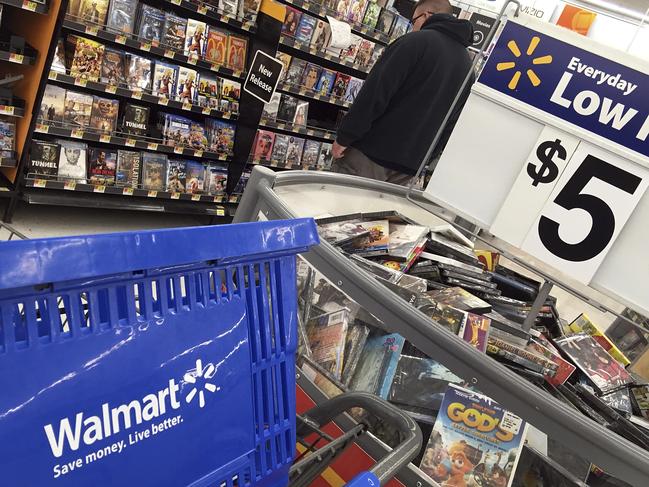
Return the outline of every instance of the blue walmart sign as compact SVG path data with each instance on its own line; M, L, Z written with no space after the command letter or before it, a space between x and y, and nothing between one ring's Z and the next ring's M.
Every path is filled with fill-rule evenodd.
M508 21L479 79L480 83L639 153L649 157L649 75L513 22Z

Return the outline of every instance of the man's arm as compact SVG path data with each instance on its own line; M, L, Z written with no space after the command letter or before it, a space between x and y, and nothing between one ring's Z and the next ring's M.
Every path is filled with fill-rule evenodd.
M406 35L388 46L371 71L362 87L349 111L345 116L337 132L336 142L339 146L346 147L360 139L369 131L374 120L384 113L394 96L400 89L419 59L419 52L418 47L421 40L412 35Z

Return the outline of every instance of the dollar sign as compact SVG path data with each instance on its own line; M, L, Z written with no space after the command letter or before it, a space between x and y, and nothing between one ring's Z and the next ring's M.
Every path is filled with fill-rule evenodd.
M528 163L527 168L528 175L532 178L532 185L536 187L540 183L546 184L554 181L558 175L559 171L558 167L554 161L555 156L559 157L561 160L565 160L567 156L567 152L558 138L554 141L546 141L538 145L536 153L537 157L541 163L539 167L532 163Z

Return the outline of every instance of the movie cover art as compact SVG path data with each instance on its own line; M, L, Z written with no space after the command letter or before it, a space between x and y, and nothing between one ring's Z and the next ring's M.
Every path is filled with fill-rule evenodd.
M278 114L279 106L282 95L278 92L274 92L272 96L270 102L266 103L263 108L262 117L263 120L271 121L275 120Z
M395 18L395 14L387 9L383 9L379 15L377 23L376 30L385 34L389 34L392 28L393 23Z
M215 109L219 109L219 95L220 93L219 78L213 75L207 74L201 74L197 88L197 99L198 105Z
M457 309L478 314L491 312L491 305L485 301L477 297L465 290L459 287L450 287L445 289L432 291L427 293L433 300L453 307Z
M403 337L397 334L384 334L379 332L370 334L367 339L354 373L349 383L350 390L368 392L387 399L397 368L398 361L405 341Z
M162 40L164 47L171 49L177 52L183 52L187 28L187 19L178 16L168 12L165 17L165 21Z
M239 111L239 102L241 90L241 83L239 82L227 79L221 79L221 98L219 104L221 110L225 112L238 113Z
M40 107L39 119L51 125L57 125L63 122L64 117L66 93L66 89L55 85L47 84L45 89Z
M327 69L323 69L323 70L317 85L316 86L316 92L321 95L327 96L331 93L333 86L337 73L334 71Z
M101 68L105 46L98 42L88 39L76 36L70 36L71 42L74 46L73 57L70 70L70 75L75 78L90 81L99 81L101 73Z
M84 128L89 126L92 112L93 99L92 95L72 91L68 90L66 93L64 115L64 121L67 125L78 128Z
M329 169L333 160L332 149L332 143L323 143L321 149L320 153L318 158L317 167L321 168L325 170Z
M216 152L219 154L231 155L233 152L236 129L236 125L226 121L214 119L206 119L206 128L209 150Z
M222 65L226 63L227 55L228 37L228 33L226 32L210 26L208 33L206 46L205 57L207 61L218 65Z
M336 246L345 244L353 240L369 235L369 230L367 229L357 221L342 221L329 223L318 224L318 232L321 239L323 239Z
M355 60L354 62L359 66L363 68L369 68L373 50L376 45L372 42L365 39L361 39L358 48Z
M372 53L368 66L371 70L376 63L379 59L384 50L384 46L379 45L375 43Z
M186 190L186 162L182 160L169 159L167 167L166 190L167 192L184 193Z
M205 168L202 163L194 161L186 161L186 193L198 194L202 193L204 189Z
M124 66L125 64L124 53L114 49L106 48L104 54L101 69L100 82L117 87L125 85L125 71Z
M95 96L93 98L93 102L90 123L89 127L103 133L110 133L114 132L116 128L119 109L119 102L116 100Z
M152 61L146 58L132 54L126 54L126 67L127 87L132 90L137 91L145 91L151 89L151 83Z
M227 66L236 72L245 70L247 46L247 40L244 38L231 35L228 38L228 49Z
M167 159L166 155L162 154L143 152L142 155L142 189L158 191L163 191L164 189L166 174Z
M228 171L227 167L214 165L208 167L206 171L206 182L207 192L212 195L220 195L224 194L227 188L227 183Z
M153 82L152 95L157 96L161 98L172 99L176 89L176 84L178 73L178 67L161 61L156 61L153 76Z
M342 99L345 95L349 81L352 76L341 73L337 73L333 86L331 93L332 96Z
M311 39L311 45L319 50L323 50L327 48L329 44L331 37L331 29L328 22L321 19L317 19Z
M417 225L401 224L390 222L390 242L388 251L388 255L392 258L398 260L407 260L410 255L417 246L420 241L429 231L429 228Z
M348 47L342 49L340 53L339 57L341 61L350 63L354 63L356 57L361 43L363 38L355 34L351 34L351 42Z
M286 160L286 156L288 149L288 142L289 136L281 134L276 134L273 147L271 158L272 163L280 166L284 164Z
M524 445L514 476L512 486L517 487L587 487L589 486L567 470L559 463L529 446Z
M59 155L58 174L59 179L64 180L71 180L78 183L86 183L87 161L87 145L83 143L66 140L57 140L60 147Z
M296 35L302 15L301 11L291 7L286 6L286 14L283 26L282 27L282 34L292 37Z
M343 363L346 333L349 322L349 311L345 309L335 312L322 315L314 318L309 321L306 326L308 340L312 353L313 360L340 381L344 364Z
M309 102L305 101L298 101L295 112L294 117L292 122L295 127L306 127L307 125L308 116Z
M292 58L290 66L286 74L285 81L287 84L295 86L300 86L300 85L307 62L301 58Z
M359 224L369 231L369 234L366 239L354 243L349 249L349 251L363 255L387 255L389 243L389 224L388 220L376 220L372 221L363 221Z
M64 41L60 38L57 42L53 59L52 58L51 70L56 72L66 74L66 54Z
M29 174L53 177L58 175L59 149L59 144L33 139L32 140L30 154Z
M258 130L255 140L252 160L255 162L270 162L272 154L273 145L275 136L273 132L262 130Z
M381 12L381 7L376 3L371 0L368 4L362 23L372 29L376 28L379 16Z
M106 23L108 30L119 33L128 34L132 34L134 29L134 25L136 17L138 2L137 0L111 0Z
M149 108L147 107L127 103L125 106L122 121L122 131L128 134L142 136L146 135L149 116Z
M288 145L286 159L286 166L299 165L301 160L302 153L305 141L303 138L293 136L289 136L288 141Z
M218 0L218 7L221 13L224 14L237 17L239 16L239 0Z
M347 90L345 94L344 101L347 102L353 103L361 88L363 83L363 80L353 77L352 77L348 84Z
M141 153L137 151L118 150L117 157L116 178L115 176L116 185L121 186L136 188L138 187L141 161Z
M309 139L305 141L301 163L303 166L310 167L316 167L318 157L320 150L321 143L318 141Z
M187 25L184 54L190 59L197 60L202 58L204 53L206 38L207 27L206 23L193 19L188 19Z
M185 102L194 103L197 96L197 90L196 88L199 81L199 76L196 70L181 66L178 71L177 96L178 101Z
M277 113L277 120L284 122L292 123L295 117L295 114L298 102L298 99L289 95L281 94L280 100Z
M189 147L196 150L207 150L208 146L208 142L207 135L204 125L200 123L192 121L190 125Z
M407 33L410 26L410 21L407 19L398 15L397 15L394 22L391 33L391 38L396 39Z
M484 353L486 352L488 336L491 324L491 320L489 318L479 315L471 313L467 313L467 320L465 321L463 329L460 330L459 335L466 342L475 348Z
M483 395L449 384L443 400L421 463L420 468L435 481L444 485L498 485L504 487L511 486L526 433L526 424L524 420L506 410L493 400Z
M308 45L311 41L314 31L316 24L316 18L305 13L301 17L298 28L295 34L295 39Z
M401 354L390 390L388 400L393 403L424 414L432 414L439 410L449 383L460 384L466 383L461 378L454 374L443 365L432 359Z
M250 20L254 19L257 15L261 4L261 0L243 0L243 8L244 18Z
M283 67L282 72L280 76L280 81L285 81L287 76L288 71L290 66L292 57L288 54L279 51L276 55L276 59L283 63Z
M171 146L176 146L189 147L192 121L184 117L171 114L161 114L164 119L163 139L165 144Z
M144 4L140 4L140 9L138 27L138 34L141 40L159 44L163 40L165 21L165 13L154 7Z
M90 184L105 185L113 185L115 180L117 157L117 152L100 148L89 148L89 159L88 176Z
M305 67L300 84L306 88L310 90L315 90L317 84L320 77L321 72L323 68L315 64L309 63Z
M103 25L106 19L109 1L107 0L71 0L68 4L67 14L70 16L76 21L91 25Z
M250 170L245 170L242 174L234 188L232 192L232 194L242 194L247 184L251 174Z
M593 383L601 394L607 394L627 385L632 382L632 378L626 370L589 335L581 334L575 335L556 340L557 345L577 366Z

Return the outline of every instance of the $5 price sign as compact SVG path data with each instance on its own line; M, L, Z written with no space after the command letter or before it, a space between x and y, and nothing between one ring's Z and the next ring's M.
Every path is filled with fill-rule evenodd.
M649 169L551 128L547 129L541 136L492 227L492 232L498 236L496 225L501 218L517 218L509 226L518 226L517 243L523 250L582 282L589 283L645 192L649 181ZM524 193L530 205L522 211L511 208L513 204L525 206L526 202L519 197Z

